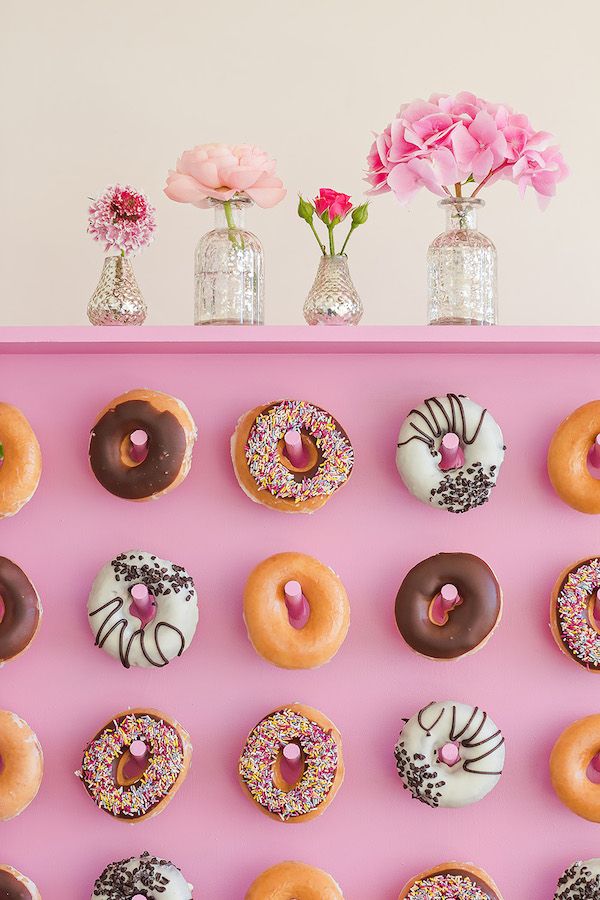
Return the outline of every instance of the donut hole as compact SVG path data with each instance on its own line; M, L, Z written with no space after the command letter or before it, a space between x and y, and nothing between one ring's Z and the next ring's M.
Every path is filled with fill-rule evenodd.
M5 615L6 609L4 601L1 595L0 596L0 624L1 624Z
M600 784L600 751L593 756L588 765L586 772L586 776L591 783Z
M586 461L588 473L594 478L600 480L600 444L597 437L589 450Z
M301 466L296 466L287 455L285 440L283 437L279 440L277 447L277 452L279 460L287 469L293 473L298 474L308 473L317 466L319 459L319 451L312 436L304 432L300 432L304 460Z
M147 458L149 451L150 439L148 433L143 429L135 429L124 436L121 442L120 449L120 455L122 463L130 468L140 466Z
M1 751L0 754L0 775L1 775L5 767L4 761L2 755Z
M116 764L115 779L116 783L122 787L128 787L139 781L148 767L149 766L150 758L148 753L141 759L132 755L129 748L125 748L121 756Z
M588 603L588 620L591 628L593 628L596 632L600 634L600 598L598 595L598 585L592 589Z
M298 760L289 761L284 754L285 747L281 748L275 761L273 769L274 782L279 789L285 792L291 791L301 780L304 775L305 767L305 755L298 741L289 742L298 748L299 752Z

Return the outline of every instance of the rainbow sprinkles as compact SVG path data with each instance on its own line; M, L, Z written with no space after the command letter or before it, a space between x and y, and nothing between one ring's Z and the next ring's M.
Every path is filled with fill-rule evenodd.
M562 641L570 655L583 666L596 669L600 667L600 632L591 625L589 608L592 596L600 587L600 558L592 558L579 565L568 574L564 581L557 598L557 619Z

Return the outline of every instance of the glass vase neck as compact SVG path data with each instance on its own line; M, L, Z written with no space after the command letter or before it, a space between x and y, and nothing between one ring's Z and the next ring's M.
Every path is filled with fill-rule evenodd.
M440 200L438 205L444 209L446 214L446 232L460 230L477 230L477 212L485 205L484 201L478 198L453 198L448 197Z
M247 209L253 205L253 201L248 198L235 198L228 201L212 200L211 205L214 210L214 229L227 229L233 226L238 229L243 230L245 226L245 214Z

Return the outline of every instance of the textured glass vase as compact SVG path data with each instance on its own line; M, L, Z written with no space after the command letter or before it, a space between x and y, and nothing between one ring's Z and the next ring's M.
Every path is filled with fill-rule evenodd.
M214 201L215 227L201 238L197 246L195 256L195 325L264 325L264 266L262 245L256 236L244 228L245 209L253 204L249 199L230 200L228 205L219 201Z
M122 256L107 256L105 260L98 285L88 305L87 314L92 325L141 325L146 318L147 308L134 274L131 260Z
M446 230L431 243L427 255L428 302L428 324L493 325L497 323L497 254L495 246L487 237L477 230L477 212L485 203L479 199L446 198L438 203L446 212Z
M315 279L304 305L304 318L309 325L357 325L363 314L363 305L350 276L347 257L343 255L324 255L320 259Z

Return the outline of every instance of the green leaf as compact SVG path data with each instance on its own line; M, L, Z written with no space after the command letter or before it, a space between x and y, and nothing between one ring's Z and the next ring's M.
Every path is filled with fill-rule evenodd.
M475 180L472 174L470 174L468 178L463 182L464 185L472 183L475 183Z

